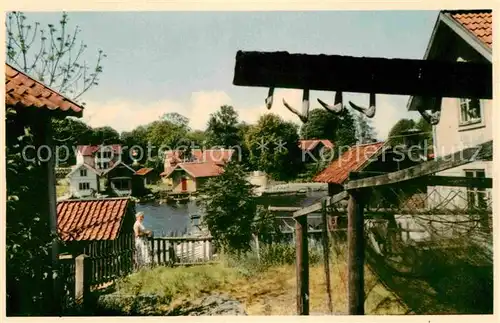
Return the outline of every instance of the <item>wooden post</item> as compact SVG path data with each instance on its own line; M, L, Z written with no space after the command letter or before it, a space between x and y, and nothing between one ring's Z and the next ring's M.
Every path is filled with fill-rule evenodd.
M333 308L331 290L330 272L329 261L330 250L329 245L328 225L327 220L326 200L322 200L322 211L323 233L323 237L324 263L326 287L328 299L328 307L331 314L333 313Z
M75 262L75 299L77 303L82 304L85 308L85 304L88 303L90 292L91 275L90 258L86 255L83 254L76 257Z
M260 248L258 234L254 234L254 238L256 247L255 246L256 250L256 253L258 262L260 263Z
M308 237L307 216L304 216L296 218L296 238L297 236L296 244L297 288L297 315L309 315L309 268L308 245Z
M353 191L349 191L348 214L348 315L364 315L364 224L363 209L364 207L359 192Z

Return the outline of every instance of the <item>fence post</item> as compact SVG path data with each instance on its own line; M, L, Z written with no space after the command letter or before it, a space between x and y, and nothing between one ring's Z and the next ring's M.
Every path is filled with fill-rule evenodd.
M300 217L296 218L296 252L297 274L297 315L309 315L309 268L308 245L308 230L307 215L305 215Z
M323 238L324 264L325 276L326 284L326 288L328 299L328 307L331 314L333 313L333 308L331 291L330 270L329 260L330 252L329 237L328 230L327 215L326 200L322 200L322 211L323 233Z
M359 192L355 191L348 191L349 195L348 210L348 283L348 315L364 315L364 229L363 204Z
M88 304L90 293L91 274L90 257L83 254L75 257L75 299L77 303L83 304L84 307L86 302Z

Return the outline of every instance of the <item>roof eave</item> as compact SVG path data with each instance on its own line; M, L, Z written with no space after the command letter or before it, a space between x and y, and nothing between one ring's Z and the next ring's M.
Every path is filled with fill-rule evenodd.
M491 63L492 61L492 49L484 43L469 31L453 18L451 17L450 13L446 12L440 12L440 13L433 29L432 34L425 53L423 59L428 59L430 51L433 46L434 40L436 36L438 28L441 22L447 25L451 29L459 36L468 44L486 59ZM413 96L411 96L407 104L407 111L417 111L417 107L420 105L422 98Z

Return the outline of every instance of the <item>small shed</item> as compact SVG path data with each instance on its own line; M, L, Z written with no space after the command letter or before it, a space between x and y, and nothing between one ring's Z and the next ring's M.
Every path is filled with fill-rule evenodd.
M135 203L129 198L106 198L102 199L90 199L68 200L57 202L58 233L65 246L61 247L61 252L71 254L75 257L83 253L92 256L109 254L113 252L118 253L128 252L132 250L133 225L135 221Z
M148 168L144 167L145 168L141 168L136 171L135 176L139 177L142 181L144 186L156 184L161 178L159 173L156 169L152 168Z

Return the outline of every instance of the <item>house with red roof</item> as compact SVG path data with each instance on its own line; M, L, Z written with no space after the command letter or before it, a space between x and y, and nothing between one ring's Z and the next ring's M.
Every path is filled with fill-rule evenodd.
M65 244L61 252L72 254L75 257L83 253L91 256L95 256L98 250L109 250L113 247L117 255L125 251L124 248L130 249L133 237L132 234L132 228L135 221L135 203L125 196L121 198L93 199L65 200L57 203L58 235ZM130 251L129 255L131 264L132 255Z
M164 178L171 181L172 193L181 194L187 194L196 192L209 178L217 176L223 173L223 164L212 162L184 162L178 164L168 172L162 173Z
M77 146L76 155L76 163L68 175L66 176L69 182L71 196L76 197L85 197L92 196L105 190L110 189L112 193L118 196L129 196L132 192L133 182L135 170L124 163L121 158L122 150L121 145L114 144L112 145L83 145Z
M164 171L160 175L165 183L171 187L176 187L180 182L176 184L172 171L175 169L179 170L178 165L188 163L192 163L197 165L196 168L204 170L200 174L212 174L218 169L224 166L234 156L235 150L233 149L194 149L190 151L189 157L185 152L178 150L170 150L165 152L164 167ZM187 182L191 176L186 174L185 182L188 186ZM191 184L191 188L195 186L195 184ZM183 187L181 183L181 192ZM209 177L218 175L210 175ZM207 177L207 176L202 175L202 177Z
M425 98L415 96L410 98L407 106L409 111L416 111L419 105L424 105L429 108L436 107L440 103L441 115L439 123L433 127L434 157L439 158L488 141L493 140L493 101L474 98L443 98L441 102ZM491 64L493 40L492 35L492 10L445 10L440 12L434 26L424 57L428 60L435 60L471 62ZM472 163L445 171L435 175L450 176L487 177L491 178L493 174L493 161L476 161ZM473 206L478 207L485 204L491 194L491 190L464 189L464 194L454 202L457 207ZM457 188L436 187L431 189L439 193L433 201L440 204L442 199L449 195L452 190L456 192Z

